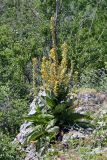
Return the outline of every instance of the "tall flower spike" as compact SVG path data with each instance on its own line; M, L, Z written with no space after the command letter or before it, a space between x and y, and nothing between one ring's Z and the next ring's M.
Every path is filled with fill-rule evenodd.
M56 30L55 17L51 17L50 25L50 29L52 34L52 39L53 47L56 48Z
M64 43L61 48L62 48L62 52L63 52L62 56L66 55L68 51L68 47L67 43L64 42Z
M46 57L43 57L42 62L41 69L42 79L45 80L46 80L47 76L46 65Z
M59 87L59 81L56 80L55 82L54 89L53 91L56 96L58 95Z
M49 56L52 60L56 61L56 48L52 48L50 51L50 55Z
M65 42L62 46L62 59L60 69L60 81L63 82L64 82L65 77L67 70L67 57L68 47L66 43Z
M52 48L50 51L50 54L48 58L44 57L43 56L41 67L41 73L43 82L43 86L46 90L47 91L53 92L55 96L59 96L58 95L62 90L62 86L68 87L69 82L70 78L70 76L68 72L67 63L67 58L68 46L65 42L62 46L62 61L60 62L59 63L57 55L56 38L56 32L55 19L53 16L51 19L50 27L52 34L53 47Z

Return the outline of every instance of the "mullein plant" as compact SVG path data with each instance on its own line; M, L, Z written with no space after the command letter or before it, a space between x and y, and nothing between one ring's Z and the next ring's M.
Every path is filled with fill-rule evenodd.
M62 59L63 60L59 61L57 51L56 38L55 25L55 21L53 16L51 19L51 23L50 27L52 35L52 39L53 45L52 49L50 51L49 57L43 57L42 61L41 70L41 74L42 78L43 86L44 87L46 92L50 93L57 97L61 94L63 88L63 91L66 91L68 89L71 76L71 70L68 71L68 63L67 59L68 55L68 45L65 43L61 46L62 50Z
M39 148L45 146L54 140L54 142L60 140L62 140L63 134L64 132L69 130L69 129L74 123L78 123L78 119L84 118L85 116L78 113L75 113L74 110L73 104L69 98L68 97L70 83L71 73L72 73L70 69L68 69L68 59L67 61L68 53L68 46L65 42L62 46L62 58L59 62L57 51L55 36L55 22L53 16L51 19L51 26L52 36L53 46L48 57L44 57L42 58L41 69L41 76L43 87L46 93L46 97L41 97L41 101L42 100L44 104L44 108L41 108L38 104L37 107L36 114L26 117L26 120L33 122L34 127L33 132L29 135L28 140L31 141L36 141L36 147L39 146ZM34 91L35 89L35 75L37 76L34 71L34 67L33 67L33 87ZM37 61L34 57L33 62L33 66L36 66L35 65Z
M57 97L60 93L61 92L61 88L64 87L64 89L68 88L71 75L70 74L68 71L67 64L67 57L68 47L66 43L65 42L62 46L62 59L60 63L58 60L57 49L54 47L51 49L50 54L48 58L44 57L43 56L41 68L41 73L43 84L44 89L45 87L46 92L54 93L52 94Z

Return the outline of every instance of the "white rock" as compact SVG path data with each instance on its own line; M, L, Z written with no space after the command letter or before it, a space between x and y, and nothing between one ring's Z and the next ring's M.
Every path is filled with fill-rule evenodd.
M20 130L20 132L16 137L13 142L14 143L24 144L27 139L28 134L32 132L33 130L32 126L32 122L25 122L21 125ZM32 144L28 145L26 148L23 148L21 147L24 152L25 150L26 156L25 160L38 160L37 156L36 155L36 148L34 144ZM38 95L33 101L30 105L30 110L28 114L28 115L32 115L36 113L36 104L39 104L40 107L43 106L43 105L40 98L42 96L46 96L46 95L45 91L40 91Z

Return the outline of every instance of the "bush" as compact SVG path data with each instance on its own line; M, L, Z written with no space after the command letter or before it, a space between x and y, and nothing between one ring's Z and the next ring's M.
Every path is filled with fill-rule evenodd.
M8 137L10 136L7 136L1 132L0 133L0 160L22 160L23 156L24 156L20 151L19 149L18 151L18 148L12 144L11 140L12 139Z
M80 87L91 88L93 88L99 91L107 91L107 75L106 71L107 72L106 70L102 68L102 69L95 70L91 69L89 71L89 69L82 73L81 76L79 84Z
M25 109L27 112L27 102L25 100L20 100L22 99L18 100L12 100L9 105L11 105L5 108L1 108L0 111L0 131L1 131L5 134L9 134L11 137L16 136L16 135L19 131L20 126L23 121L23 117L22 119L23 114L25 114Z

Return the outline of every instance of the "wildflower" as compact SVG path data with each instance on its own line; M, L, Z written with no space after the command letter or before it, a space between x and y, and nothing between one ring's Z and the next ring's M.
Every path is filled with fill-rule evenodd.
M50 52L50 58L55 61L56 61L56 48L52 48Z
M43 80L45 80L47 75L46 68L46 57L43 57L42 62L41 68L41 72Z
M32 58L32 62L34 66L35 65L37 64L37 58L33 57L35 58Z
M58 94L59 86L59 81L55 81L54 91L53 89L53 91L56 96Z
M43 81L43 85L46 90L51 91L53 92L55 96L57 96L59 92L60 94L60 89L61 85L65 86L65 88L68 87L69 82L70 78L70 75L68 71L67 64L67 55L68 47L66 43L65 42L62 46L62 59L61 64L59 61L58 63L57 54L56 47L54 46L50 51L49 59L46 59L46 57L43 57L42 62L41 69L41 73Z

